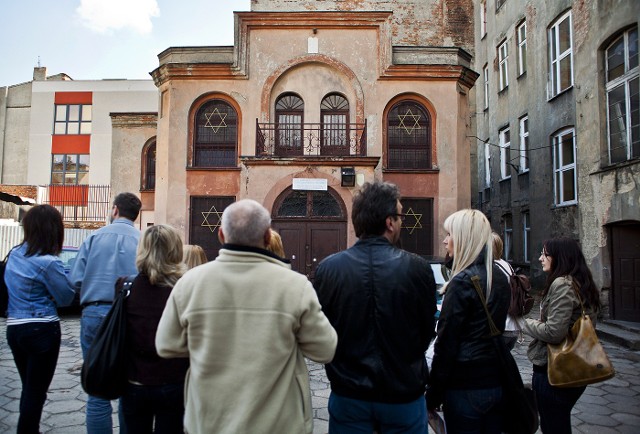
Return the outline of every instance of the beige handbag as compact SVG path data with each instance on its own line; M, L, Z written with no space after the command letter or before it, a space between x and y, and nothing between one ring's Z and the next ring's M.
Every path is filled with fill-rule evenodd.
M548 380L551 385L557 387L578 387L600 382L612 378L615 374L613 367L597 336L592 321L586 313L579 291L574 283L573 287L581 303L581 315L571 328L566 338L559 344L547 344L548 356Z

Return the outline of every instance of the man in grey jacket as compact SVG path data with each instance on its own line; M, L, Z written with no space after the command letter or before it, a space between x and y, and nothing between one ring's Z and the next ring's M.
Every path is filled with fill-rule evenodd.
M337 335L322 311L313 287L304 275L295 272L279 257L266 250L271 234L269 213L261 204L245 198L229 206L223 212L219 237L223 245L217 258L213 261L190 270L177 282L168 300L157 330L155 347L161 357L190 357L190 368L185 385L185 430L190 433L312 433L313 420L308 373L304 356L323 364L332 360L337 343Z

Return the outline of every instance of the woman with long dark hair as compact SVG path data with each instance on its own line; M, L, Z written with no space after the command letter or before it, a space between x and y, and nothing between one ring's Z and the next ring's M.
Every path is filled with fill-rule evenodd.
M56 307L69 305L74 298L75 290L66 277L63 264L58 256L63 247L64 229L62 218L57 209L48 205L39 205L30 209L23 218L24 241L11 250L6 266L4 278L8 289L7 330L7 340L12 352L22 385L17 433L38 433L40 420L48 389L53 377L57 363L61 341L61 329Z
M145 434L177 434L183 432L184 398L183 390L185 378L189 365L189 360L185 358L165 359L158 357L155 345L156 330L164 308L174 285L187 269L183 261L183 244L179 233L171 226L162 224L149 227L142 234L137 250L136 263L139 273L134 280L125 303L127 322L127 338L129 354L128 373L128 387L122 398L122 411L127 432Z
M599 293L578 243L571 238L556 238L545 241L539 260L547 276L540 307L540 320L526 319L524 331L533 337L528 349L528 356L533 364L533 373L532 386L536 396L540 417L540 425L543 433L571 433L571 410L584 391L585 387L560 388L549 385L547 373L547 344L559 344L567 335L569 330L581 314L581 299L587 312L594 321L597 312L600 308Z

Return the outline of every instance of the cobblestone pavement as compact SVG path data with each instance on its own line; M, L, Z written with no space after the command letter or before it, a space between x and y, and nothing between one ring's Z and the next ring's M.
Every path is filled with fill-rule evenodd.
M618 373L613 379L589 387L574 408L572 415L573 433L640 433L640 351L632 351L613 344L603 343ZM62 344L56 372L50 387L41 422L41 430L45 433L65 434L84 433L84 412L86 396L80 384L81 353L79 339L79 320L76 315L62 318ZM0 323L0 432L15 432L18 416L21 385L10 350L6 342L6 324L3 318ZM330 387L322 365L310 362L309 366L314 414L314 432L319 434L328 432L328 402ZM532 368L525 354L526 345L515 345L514 354L526 384L531 382ZM113 414L114 427L118 426L117 414Z

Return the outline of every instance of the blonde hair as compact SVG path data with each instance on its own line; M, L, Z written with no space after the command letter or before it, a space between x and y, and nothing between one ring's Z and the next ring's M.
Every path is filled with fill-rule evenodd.
M270 239L269 243L266 247L267 250L283 258L285 257L285 253L281 237L277 232L270 228Z
M188 270L202 264L206 263L208 260L205 252L201 246L197 245L192 245L188 244L183 246L183 262L186 266Z
M495 233L497 232L492 232L493 246L493 256L494 260L496 260L501 259L503 252L504 247L503 246L503 241L499 234Z
M186 266L182 263L183 251L183 246L181 237L176 229L168 225L161 224L149 227L143 232L138 246L136 258L136 265L140 273L147 275L151 284L153 285L173 287L179 278L183 275L186 270Z
M486 297L489 298L492 282L493 254L493 244L491 227L485 215L481 211L470 209L464 209L454 213L447 218L444 223L444 227L453 243L453 260L451 280L445 284L443 290L445 290L449 283L455 276L463 271L475 262L479 255L484 251L485 255L484 259L487 276L487 292Z

